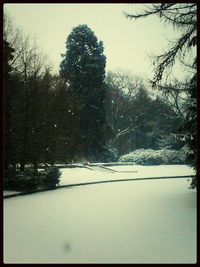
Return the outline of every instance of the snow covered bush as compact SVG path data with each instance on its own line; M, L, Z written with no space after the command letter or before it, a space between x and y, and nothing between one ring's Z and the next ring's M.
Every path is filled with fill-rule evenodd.
M59 177L60 179L61 174L60 170L56 167L53 166L53 167L48 168L46 171L46 175L44 176L43 183L44 187L48 189L52 189L56 187L57 185L57 183L58 185L60 181Z
M13 190L25 192L36 191L42 189L54 189L59 182L59 179L61 175L61 173L58 168L54 167L47 168L45 171L39 171L29 167L30 168L26 168L22 173L18 170L15 171L12 169L4 173L4 189L9 190Z
M9 169L8 171L4 173L4 189L10 190L14 190L26 192L31 191L37 190L42 184L42 173L32 168L27 168L22 172L21 172L18 170Z
M40 185L42 182L42 177L39 171L36 170L32 168L28 168L23 172L19 173L16 178L18 181L20 191L32 191L37 190Z
M185 162L185 154L184 150L178 150L162 149L158 150L148 149L138 149L128 154L122 155L119 159L120 162L135 162L136 164L143 165L151 165L170 164L184 164Z
M15 170L11 167L10 167L6 170L4 170L4 189L7 190L14 190L19 186L18 183L18 179L15 177L19 174L19 170Z

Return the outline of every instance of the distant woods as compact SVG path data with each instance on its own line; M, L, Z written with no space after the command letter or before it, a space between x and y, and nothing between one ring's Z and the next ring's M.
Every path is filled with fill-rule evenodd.
M36 170L40 163L49 164L87 161L96 162L117 161L120 156L136 149L142 148L161 149L159 148L180 149L183 145L183 141L178 138L180 128L185 120L190 100L190 93L177 90L185 85L177 82L170 83L174 91L169 90L171 95L159 92L154 95L151 94L151 85L147 84L143 79L123 72L118 73L109 71L106 74L106 59L102 42L98 40L93 31L86 25L80 25L74 28L67 38L66 45L66 51L61 62L59 75L53 74L46 58L39 50L31 37L27 37L13 26L9 18L5 14L4 19L3 54L4 82L4 166L7 170L10 166L15 170L17 166L23 172L26 165L31 164Z

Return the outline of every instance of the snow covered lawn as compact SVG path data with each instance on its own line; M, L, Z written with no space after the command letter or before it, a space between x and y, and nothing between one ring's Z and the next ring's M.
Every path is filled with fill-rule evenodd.
M83 167L69 168L59 168L62 174L60 180L60 185L62 186L64 185L79 184L91 182L107 181L118 180L134 179L139 178L152 177L181 176L194 175L194 170L186 165L171 165L149 166L136 165L112 166L105 166L101 167L94 164L94 166ZM3 195L6 196L15 194L20 192L4 190Z
M93 182L106 180L129 179L149 177L173 176L179 176L194 175L193 169L185 165L169 165L151 166L133 165L131 166L111 166L104 168L97 166L90 166L91 170L86 168L64 168L60 169L62 173L60 184L61 185L74 184L88 182ZM112 172L112 170L116 171L118 172Z
M189 182L185 179L166 179L164 180L150 180L103 184L67 188L7 199L4 199L4 263L196 263L196 190L188 190ZM75 173L73 177L78 179L81 170L65 169L66 173ZM88 177L86 173L82 173L84 177Z

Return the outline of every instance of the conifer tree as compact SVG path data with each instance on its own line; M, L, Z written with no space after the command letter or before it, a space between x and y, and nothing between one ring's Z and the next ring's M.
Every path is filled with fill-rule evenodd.
M69 126L71 130L69 141L73 146L75 154L74 157L82 157L88 160L100 160L100 156L103 151L105 143L104 138L103 129L105 121L105 117L103 105L103 101L105 96L105 88L104 84L106 59L103 53L104 50L102 42L97 40L97 38L92 30L86 25L79 25L73 29L67 39L66 46L66 52L60 66L60 74L65 80L68 85L68 95L71 105L69 108L71 115L73 118L73 123Z

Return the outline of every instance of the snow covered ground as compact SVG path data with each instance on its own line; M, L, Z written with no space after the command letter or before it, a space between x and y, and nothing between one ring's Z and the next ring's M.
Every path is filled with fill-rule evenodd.
M88 182L108 180L127 179L141 178L148 177L152 177L169 176L194 175L193 169L185 165L170 165L150 166L134 165L132 166L111 166L104 168L97 166L88 166L92 170L85 168L66 168L60 169L62 173L60 185L75 184L79 183Z
M185 179L166 179L164 180L151 180L103 184L67 188L12 198L4 200L4 263L196 263L196 190L188 190L189 182ZM156 167L130 166L130 170L122 166L113 168L122 171L133 170L139 173L113 173L97 171L92 171L88 169L63 169L62 183L70 183L70 179L85 181L93 178L98 179L110 175L135 176L142 175L157 176L166 175L184 175L191 174L191 169L185 166L167 167L162 166L156 173Z
M4 190L3 192L3 196L12 195L19 193L18 191L14 191Z

